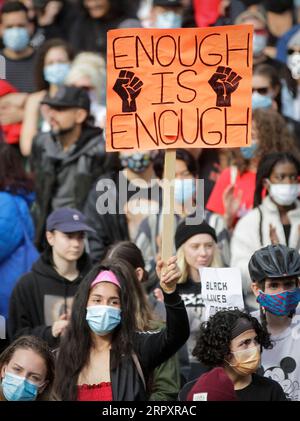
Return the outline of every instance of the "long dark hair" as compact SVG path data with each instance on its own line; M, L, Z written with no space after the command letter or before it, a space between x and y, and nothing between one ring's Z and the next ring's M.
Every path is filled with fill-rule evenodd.
M26 173L23 167L22 162L17 152L14 147L5 143L0 143L0 191L5 191L7 190L13 194L26 193L32 192L34 187L33 180Z
M261 159L258 165L256 177L256 186L254 196L254 207L258 207L262 201L262 194L264 187L264 180L269 178L276 164L288 162L294 165L297 170L299 176L300 174L300 162L295 156L288 152L277 152L275 153L267 154Z
M141 251L133 242L127 241L120 241L109 247L106 255L106 259L120 259L118 258L128 261L132 265L134 269L141 268L145 271L145 262Z
M145 269L145 264L143 256L141 250L133 243L129 241L121 241L109 247L106 257L107 260L112 259L117 260L121 259L126 261L132 266L134 270L138 268L143 268L143 278L140 283L136 276L132 280L132 290L134 288L137 299L137 303L136 310L137 308L136 318L137 326L138 330L143 331L151 329L151 325L150 321L155 319L155 317L152 313L147 299L146 294L142 286L142 283L148 281L148 273Z
M47 371L45 380L48 381L48 384L44 391L39 395L38 394L37 400L48 400L54 379L54 356L51 351L48 345L45 341L38 337L32 336L21 336L13 342L4 350L0 356L0 372L4 365L9 363L13 356L16 351L20 349L27 350L31 350L40 356L44 360L46 367Z
M36 62L35 67L35 77L37 90L49 89L49 83L44 79L44 75L43 71L45 63L45 58L50 49L58 47L64 49L70 61L72 61L74 57L74 52L72 47L69 43L62 39L58 38L54 38L46 41L42 46L38 49Z
M86 319L86 308L90 293L90 287L92 282L101 271L108 270L112 271L120 281L121 287L120 295L122 315L121 322L114 332L112 340L112 358L111 365L114 369L118 364L121 357L125 355L130 355L133 349L133 343L134 335L137 330L135 315L137 311L136 307L137 299L135 292L132 288L132 280L135 279L135 273L131 265L124 261L119 259L118 261L111 259L95 266L84 279L80 285L74 299L70 323L63 338L62 339L56 365L56 371L54 389L54 393L58 399L70 401L75 401L77 398L77 383L80 373L89 361L91 348L93 347L91 332Z

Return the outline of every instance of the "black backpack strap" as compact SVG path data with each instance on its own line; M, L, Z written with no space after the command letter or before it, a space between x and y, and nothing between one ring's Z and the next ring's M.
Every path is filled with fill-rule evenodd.
M132 352L132 358L133 360L139 375L143 383L143 384L145 391L147 390L145 378L143 373L142 368L139 361L138 357L136 353Z

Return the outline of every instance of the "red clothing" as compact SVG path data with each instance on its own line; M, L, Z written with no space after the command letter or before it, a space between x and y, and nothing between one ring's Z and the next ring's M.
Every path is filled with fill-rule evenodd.
M112 395L112 390L111 383L109 382L102 382L98 384L89 385L85 384L81 385L78 386L78 393L77 400L80 401L111 401L113 400Z
M221 0L193 0L195 20L198 27L207 27L213 25L217 20L220 14L219 11Z
M238 197L238 192L242 190L242 198L240 208L237 217L239 218L249 211L253 206L255 187L256 173L248 171L242 174L243 175L238 174L235 182L234 191L234 197ZM226 168L220 175L216 183L208 200L206 207L209 210L219 214L224 215L224 209L223 202L222 198L224 190L231 184L231 168Z
M17 144L19 141L20 134L21 128L21 123L13 123L15 124L3 125L0 128L1 129L2 128L3 133L5 142L9 144ZM13 86L6 81L4 80L0 80L0 97L4 96L11 93L16 93L17 91Z

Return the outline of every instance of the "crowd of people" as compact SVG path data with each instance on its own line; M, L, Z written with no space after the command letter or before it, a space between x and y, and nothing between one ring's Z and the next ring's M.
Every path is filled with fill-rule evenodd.
M5 76L0 72L0 323L4 323L4 335L0 339L0 401L184 401L203 400L258 401L300 401L299 325L300 229L300 1L289 0L0 0L0 64L5 63ZM218 149L198 148L176 150L174 193L174 232L169 233L174 245L172 257L166 262L162 258L164 152L156 150L109 153L105 149L106 87L106 38L108 30L122 28L191 28L236 24L253 24L252 142L250 147ZM241 275L244 309L223 309L208 316L207 303L202 294L202 268L239 268ZM190 224L199 205L204 208L202 220ZM203 189L199 189L198 179L203 180Z

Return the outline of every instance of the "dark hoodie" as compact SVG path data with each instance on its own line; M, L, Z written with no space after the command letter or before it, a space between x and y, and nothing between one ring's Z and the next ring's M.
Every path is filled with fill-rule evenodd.
M35 335L47 341L50 347L54 348L58 346L59 338L52 337L51 328L53 323L58 320L60 316L70 310L72 299L77 291L80 283L91 267L90 261L88 256L85 252L78 262L78 267L80 274L74 281L70 281L59 275L50 263L50 255L49 251L45 251L33 266L32 271L21 277L14 289L11 297L9 311L8 327L9 337L11 341L22 335Z
M106 49L107 33L109 30L123 28L140 28L141 24L135 15L136 5L136 0L109 0L110 8L108 12L101 18L92 18L89 14L87 9L84 5L83 0L81 0L81 13L71 26L69 34L69 40L76 52L85 51L93 51L106 57Z
M64 151L59 141L50 133L42 133L35 137L32 151L31 162L35 176L36 189L37 195L37 205L35 211L36 241L39 247L45 231L45 222L48 215L52 210L63 207L70 207L82 210L86 200L87 195L93 184L100 175L110 169L115 158L112 154L106 154L104 141L101 129L88 126L83 126L80 138L66 151Z

